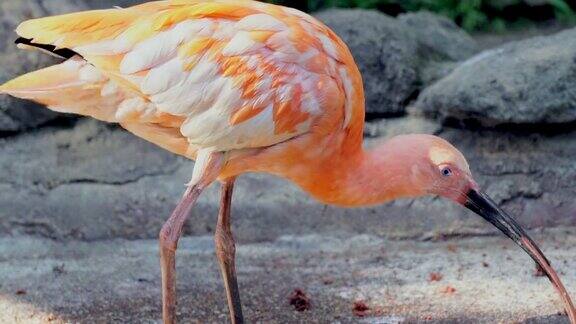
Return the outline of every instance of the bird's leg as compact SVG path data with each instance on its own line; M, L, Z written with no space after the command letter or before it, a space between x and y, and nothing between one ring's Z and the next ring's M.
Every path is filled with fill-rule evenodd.
M235 244L231 229L230 215L231 209L231 202L234 184L235 179L227 179L222 183L220 208L217 225L215 233L215 240L216 252L224 281L232 324L238 324L243 323L242 309L237 281L235 266Z
M176 315L176 284L175 261L175 254L184 223L192 207L203 190L206 187L216 179L223 165L223 153L207 153L199 152L194 169L192 179L178 205L161 229L159 236L160 254L162 281L163 324L171 324L175 323Z
M159 236L162 283L163 323L168 324L175 323L176 305L176 285L175 262L175 254L177 246L185 220L192 206L200 194L202 190L198 185L194 185L187 188L182 199L168 220L163 226Z

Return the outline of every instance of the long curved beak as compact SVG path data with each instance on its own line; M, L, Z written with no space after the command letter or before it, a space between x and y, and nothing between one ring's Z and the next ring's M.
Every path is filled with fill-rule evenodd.
M472 188L466 195L466 199L464 206L476 213L492 224L496 227L528 253L544 271L560 295L564 303L565 308L572 324L576 324L576 311L570 297L555 271L551 266L548 260L537 245L528 235L522 227L510 216L496 205L494 201L487 195Z

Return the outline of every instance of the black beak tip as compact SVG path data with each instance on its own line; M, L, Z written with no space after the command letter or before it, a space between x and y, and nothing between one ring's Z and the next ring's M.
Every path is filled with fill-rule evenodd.
M533 249L544 258L549 265L548 260L534 242L520 225L509 215L504 211L498 207L496 203L487 195L471 188L466 195L466 199L464 206L471 210L495 226L507 236L515 242L534 258Z

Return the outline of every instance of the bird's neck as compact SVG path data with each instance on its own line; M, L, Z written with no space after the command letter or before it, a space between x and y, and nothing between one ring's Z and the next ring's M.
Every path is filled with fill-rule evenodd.
M385 143L375 149L367 150L361 148L345 156L332 157L329 161L324 161L316 167L320 169L307 173L306 178L293 179L305 190L317 199L325 203L348 207L355 207L375 205L399 198L419 196L426 194L414 184L411 167L407 160L402 160L402 147Z

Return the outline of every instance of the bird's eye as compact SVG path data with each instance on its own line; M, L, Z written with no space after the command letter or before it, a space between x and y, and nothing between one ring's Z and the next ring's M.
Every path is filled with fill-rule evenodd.
M452 171L451 168L446 166L441 169L441 172L443 176L448 177L452 175Z

